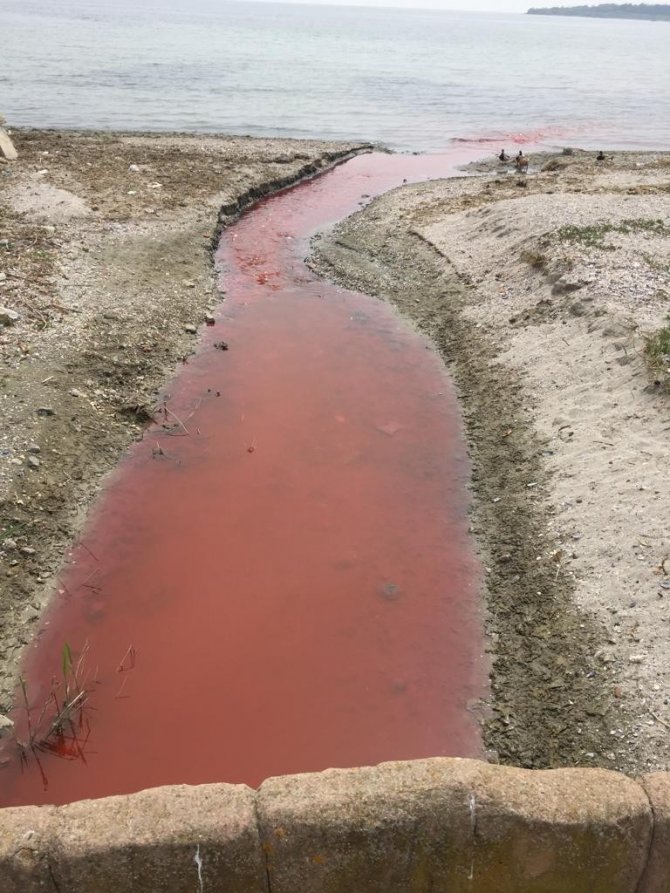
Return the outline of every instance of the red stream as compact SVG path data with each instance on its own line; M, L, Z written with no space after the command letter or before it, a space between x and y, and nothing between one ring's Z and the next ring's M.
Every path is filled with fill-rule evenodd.
M302 264L312 232L356 210L364 195L378 194L404 181L449 174L461 158L367 155L262 203L224 234L217 259L227 294L213 325L202 330L198 352L170 384L160 421L133 447L99 500L61 578L61 586L25 660L26 691L36 747L19 760L16 741L3 743L0 804L60 803L174 783L244 782L254 786L270 775L436 755L479 756L479 726L467 706L484 692L483 639L477 595L477 567L467 533L466 451L453 387L431 345L382 302L323 283ZM45 735L54 698L62 700L64 643L70 645L79 685L90 693L60 734ZM21 695L14 712L18 739L31 736ZM224 338L229 351L213 347ZM65 672L75 686L66 656Z

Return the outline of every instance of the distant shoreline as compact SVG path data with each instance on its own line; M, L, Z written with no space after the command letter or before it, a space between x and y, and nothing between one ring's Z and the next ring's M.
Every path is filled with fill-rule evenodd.
M528 15L564 16L596 18L609 18L631 20L662 21L670 21L670 5L664 4L609 4L585 5L569 7L530 8L527 12Z

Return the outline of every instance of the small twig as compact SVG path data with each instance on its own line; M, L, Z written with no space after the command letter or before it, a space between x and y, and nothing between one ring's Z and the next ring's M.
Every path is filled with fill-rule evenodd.
M85 586L92 580L100 574L100 569L94 568L89 574L83 584L80 585Z
M130 670L134 669L135 665L135 659L136 653L134 648L131 644L128 648L123 657L121 661L117 667L117 672L120 673ZM129 660L129 666L124 666L127 657Z
M24 678L20 675L19 682L23 697L27 720L29 740L32 742L33 732L31 721L29 701L28 700L26 683Z
M55 302L52 302L46 305L47 308L54 309L64 313L80 313L81 311L75 308L67 308Z
M98 557L88 548L84 542L80 540L79 545L87 551L88 553L94 560L99 561Z
M44 741L48 741L52 734L59 730L65 722L72 722L72 715L79 709L83 709L84 704L88 696L88 692L84 691L80 691L72 700L64 703L61 708L60 712L55 716L47 733L44 737Z
M42 324L46 326L48 322L48 318L41 313L28 299L22 297L22 302L38 317Z
M652 718L659 723L665 727L665 728L670 730L670 723L669 723L660 717L650 709L648 711Z
M171 410L164 404L164 411L172 416L177 422L187 435L191 435L189 431L179 417Z
M79 677L82 667L90 648L90 644L88 640L86 640L82 648L76 664L72 671L75 682L79 688L83 688L80 682Z

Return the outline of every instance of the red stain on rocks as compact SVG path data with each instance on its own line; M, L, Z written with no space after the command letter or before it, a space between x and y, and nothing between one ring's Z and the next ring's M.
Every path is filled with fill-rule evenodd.
M4 742L1 805L65 802L174 783L243 782L254 785L271 775L437 755L480 756L478 726L467 705L483 693L482 634L477 597L477 568L467 534L466 455L453 388L435 351L385 304L320 281L302 263L312 231L355 210L363 194L379 193L404 181L448 173L454 159L368 155L265 202L224 234L217 259L227 294L213 329L202 327L200 350L170 384L156 422L124 460L92 513L82 543L73 550L60 587L25 660L26 693L36 747L19 760L14 742ZM89 694L59 728L49 733L50 717L81 689ZM21 693L14 714L19 739L30 737Z

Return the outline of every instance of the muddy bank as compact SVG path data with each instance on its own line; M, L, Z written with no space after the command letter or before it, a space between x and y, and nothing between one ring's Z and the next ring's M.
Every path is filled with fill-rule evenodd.
M19 161L0 164L0 305L19 315L0 327L0 712L7 708L20 649L29 639L66 550L76 537L87 508L130 441L139 437L154 406L157 389L193 350L195 330L216 301L211 252L219 228L251 201L327 166L362 147L339 143L198 136L13 131Z
M668 677L666 605L669 508L661 496L668 467L666 382L644 362L645 340L663 325L667 303L670 168L666 157L621 155L600 166L588 155L555 158L543 173L548 158L533 158L529 177L520 177L494 163L478 165L479 177L404 187L379 199L314 244L313 268L345 284L390 300L435 340L458 383L471 445L475 504L471 523L485 567L492 671L492 697L485 732L492 758L533 768L580 765L634 770L667 767Z

